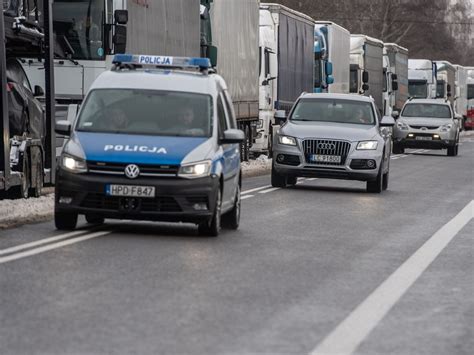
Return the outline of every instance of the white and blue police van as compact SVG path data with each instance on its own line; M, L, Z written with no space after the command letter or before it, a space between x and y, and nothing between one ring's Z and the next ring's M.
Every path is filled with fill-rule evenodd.
M84 215L88 223L101 224L104 218L195 223L201 235L217 236L222 226L237 230L240 218L241 169L239 144L244 140L244 133L237 128L233 105L224 79L211 71L209 59L122 54L114 57L112 69L97 78L86 97L72 125L70 120L56 122L56 132L69 137L59 158L55 191L55 224L57 229L70 230L76 228L78 215Z

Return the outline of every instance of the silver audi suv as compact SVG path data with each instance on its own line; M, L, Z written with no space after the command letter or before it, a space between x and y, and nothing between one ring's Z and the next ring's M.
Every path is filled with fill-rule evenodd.
M381 117L372 98L357 95L337 94L303 94L296 102L288 117L284 117L284 111L277 111L275 118L284 122L275 136L273 142L272 185L276 187L283 187L296 184L298 177L313 177L335 179L359 180L367 182L367 191L379 193L388 188L391 147L391 128L396 123L392 117Z
M443 100L427 99L412 99L406 102L400 114L394 110L394 116L397 121L393 133L393 151L398 154L403 153L405 148L447 149L447 156L455 156L458 154L459 132L460 132L459 121L456 117L449 102Z

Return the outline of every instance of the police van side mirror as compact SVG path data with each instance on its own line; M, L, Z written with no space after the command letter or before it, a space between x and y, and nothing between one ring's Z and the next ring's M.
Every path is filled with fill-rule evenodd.
M71 130L71 124L70 122L65 120L61 120L61 121L56 122L55 127L55 132L58 134L65 136L70 136Z
M242 143L245 139L245 134L242 130L236 129L229 129L223 132L223 136L220 140L221 145L222 144L231 144Z

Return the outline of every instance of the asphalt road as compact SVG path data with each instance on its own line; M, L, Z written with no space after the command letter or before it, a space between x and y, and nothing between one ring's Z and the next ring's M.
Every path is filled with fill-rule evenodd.
M329 180L301 180L295 188L270 189L268 175L245 180L241 227L238 231L224 231L219 238L199 237L194 226L110 221L103 228L92 230L82 221L80 233L73 235L55 231L51 222L0 231L0 354L79 354L88 353L147 354L246 354L250 353L297 354L339 351L345 353L376 354L471 354L474 348L474 274L473 251L474 223L472 219L474 139L464 137L459 157L447 157L444 151L412 151L392 158L389 190L380 195L366 193L364 183Z

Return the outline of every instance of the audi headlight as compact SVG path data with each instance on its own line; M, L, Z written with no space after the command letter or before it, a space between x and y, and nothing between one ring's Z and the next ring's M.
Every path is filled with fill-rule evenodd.
M61 166L66 170L73 173L82 173L87 172L87 165L85 160L67 154L63 154L61 157Z
M296 146L296 139L294 137L286 136L279 136L279 142L280 144L285 145Z
M208 176L210 175L211 165L211 161L203 161L201 162L193 163L189 164L185 164L180 167L178 174L178 176L185 178L198 178Z
M363 141L359 142L356 149L359 150L373 150L377 149L378 143L377 141Z
M397 127L401 130L408 130L409 128L407 124L403 122L399 122L401 121L397 122Z
M444 132L445 132L449 131L452 127L452 124L446 124L440 127L442 128L440 130Z

